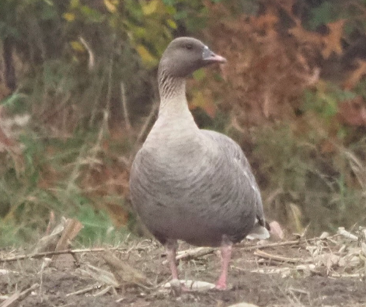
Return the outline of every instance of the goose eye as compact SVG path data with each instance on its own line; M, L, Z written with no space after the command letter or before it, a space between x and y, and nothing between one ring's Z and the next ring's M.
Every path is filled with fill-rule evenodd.
M191 44L187 44L185 45L186 49L191 50L193 47L193 45Z

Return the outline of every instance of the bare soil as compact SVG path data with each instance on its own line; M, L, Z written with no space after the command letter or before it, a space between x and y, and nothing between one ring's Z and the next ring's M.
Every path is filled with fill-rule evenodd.
M146 281L144 285L126 273L120 286L114 285L110 278L116 270L106 264L104 252L84 252L75 254L74 258L64 259L65 263L58 261L56 267L43 259L29 259L7 262L3 259L18 255L13 251L0 251L0 306L46 307L51 306L91 306L95 307L130 306L142 307L147 306L211 306L224 307L243 302L269 307L280 306L366 306L366 282L364 278L365 267L357 243L341 242L338 237L327 239L305 240L298 244L289 243L285 245L268 246L268 241L260 249L263 254L258 255L258 246L251 242L244 242L235 247L229 277L229 289L225 291L210 290L185 292L179 295L162 287L171 278L168 266L164 263L165 257L164 249L155 242L149 240L135 239L111 253L123 262L146 276ZM210 282L214 283L219 274L220 260L216 252L212 252L206 255L187 260L180 261L179 266L181 278ZM192 248L183 242L179 250ZM33 286L33 290L20 296L21 292ZM12 305L9 300L18 295Z

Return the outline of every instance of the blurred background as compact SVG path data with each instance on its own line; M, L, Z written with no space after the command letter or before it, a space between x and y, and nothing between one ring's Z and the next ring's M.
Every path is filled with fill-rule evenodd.
M310 235L317 235L324 231L335 231L338 226L350 227L365 224L366 218L366 31L366 0L62 0L0 0L0 247L34 242L46 233L51 223L57 223L63 216L77 218L84 226L78 238L79 244L85 245L97 242L116 242L129 231L138 232L135 216L130 206L128 191L129 169L134 156L156 118L159 99L157 92L156 75L159 58L169 42L176 36L193 36L202 40L214 51L228 59L227 65L198 71L188 82L188 97L191 109L200 127L216 130L228 134L240 144L249 158L261 189L267 216L278 221L290 232L301 232L307 227Z

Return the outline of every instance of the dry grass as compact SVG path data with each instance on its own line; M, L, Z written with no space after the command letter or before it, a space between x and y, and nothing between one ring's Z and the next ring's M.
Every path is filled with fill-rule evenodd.
M323 306L322 301L328 301L328 306L347 306L347 301L336 301L343 299L336 294L344 287L344 291L351 289L358 295L352 303L366 302L366 291L360 291L365 274L366 244L366 229L362 228L352 233L340 228L337 234L323 233L321 237L307 239L304 235L280 242L241 243L236 246L231 267L230 280L234 283L226 293L227 300L222 302L222 292L194 290L188 295L183 293L178 300L164 285L169 279L169 272L164 262L165 255L160 246L153 241L129 238L118 247L110 247L31 253L25 255L16 250L0 251L1 278L0 291L4 294L0 297L1 307L13 306L15 302L26 302L27 306L35 306L36 302L45 304L51 294L56 302L61 294L66 301L87 301L89 296L104 302L109 301L112 305L124 302L140 304L142 299L147 306L181 306L178 301L187 302L195 301L197 306L202 306L216 302L216 306L226 306L243 299L254 302L256 306ZM215 276L209 272L218 269L214 253L216 249L205 248L182 250L179 268L185 272L185 278L196 280L207 279L211 280ZM264 301L255 301L255 292L246 292L251 289L266 297ZM71 289L64 283L66 279L74 282L78 286ZM53 258L62 254L74 256L69 259ZM59 289L59 293L49 293L56 284ZM262 283L269 291L259 290ZM321 281L323 288L319 288L316 284ZM335 297L332 301L330 292ZM183 249L188 245L182 244ZM202 287L208 286L203 282ZM42 239L39 244L44 245Z

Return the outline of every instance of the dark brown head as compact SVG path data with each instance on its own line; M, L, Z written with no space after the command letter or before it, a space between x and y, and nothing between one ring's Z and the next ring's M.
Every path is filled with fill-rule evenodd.
M169 44L162 57L159 66L159 75L163 74L170 77L182 78L186 77L198 69L213 63L222 63L226 62L226 59L214 53L205 45L200 41L194 38L188 37L180 37L175 39Z

